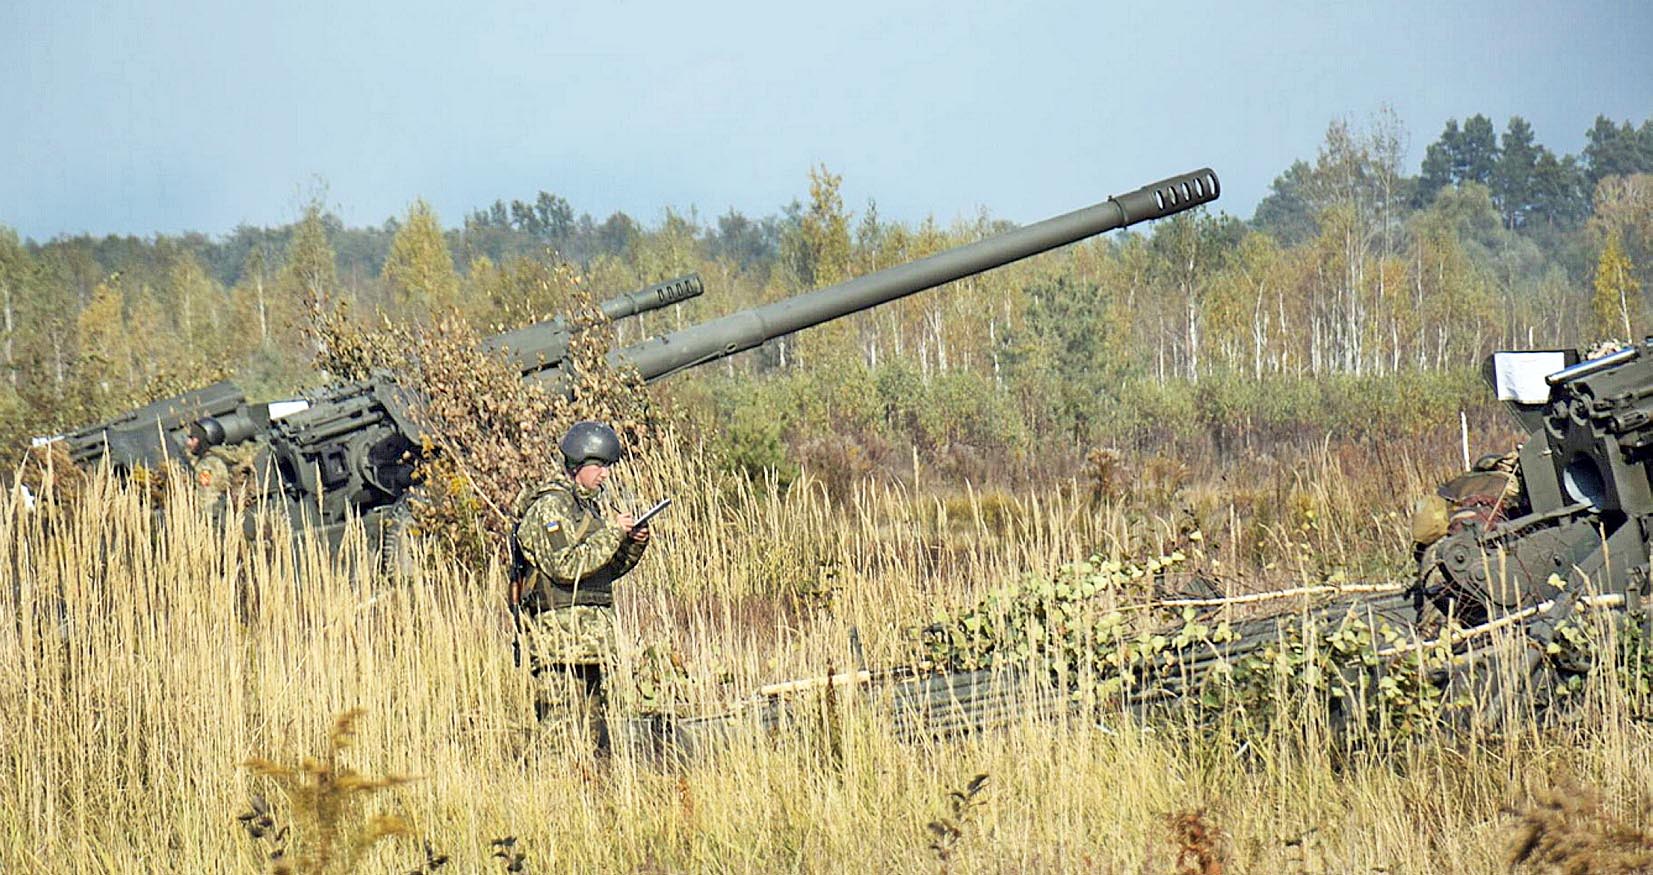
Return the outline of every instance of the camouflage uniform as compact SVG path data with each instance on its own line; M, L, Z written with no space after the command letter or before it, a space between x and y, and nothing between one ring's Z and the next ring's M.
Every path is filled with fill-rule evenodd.
M212 447L194 460L192 470L199 497L205 506L214 506L218 501L233 485L232 471L238 460L231 458L225 451L218 447Z
M638 564L647 543L633 540L604 511L594 495L564 480L538 486L516 502L519 518L515 536L524 566L521 580L522 636L531 669L544 689L579 679L588 695L601 701L601 676L612 662L615 640L612 584ZM563 690L541 689L553 699L563 697Z

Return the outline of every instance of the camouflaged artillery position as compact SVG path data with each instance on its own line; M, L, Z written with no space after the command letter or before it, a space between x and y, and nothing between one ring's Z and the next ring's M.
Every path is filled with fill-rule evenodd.
M1147 575L1164 574L1184 558L1179 554L1139 564L1091 561L1066 566L1053 579L992 594L972 611L920 630L925 655L915 669L851 671L772 685L728 715L657 721L637 738L693 752L714 747L740 726L774 727L817 719L820 707L848 702L883 715L902 736L928 737L983 730L1038 716L1078 718L1105 726L1121 721L1242 719L1261 726L1314 698L1324 704L1334 734L1355 726L1403 737L1429 729L1497 735L1513 722L1563 719L1591 671L1627 670L1609 643L1629 653L1653 636L1647 608L1653 516L1653 344L1652 339L1589 361L1572 351L1499 352L1485 363L1486 380L1529 434L1515 453L1485 458L1421 504L1413 522L1418 564L1415 580L1387 584L1327 585L1225 597L1171 599L1147 604L1099 606L1099 598ZM1156 612L1170 623L1142 620Z

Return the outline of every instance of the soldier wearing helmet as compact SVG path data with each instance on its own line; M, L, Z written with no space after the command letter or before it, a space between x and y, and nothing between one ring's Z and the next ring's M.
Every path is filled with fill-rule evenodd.
M526 491L516 502L514 596L524 615L521 630L542 695L535 707L543 714L548 705L571 691L583 698L579 705L588 710L599 751L607 748L606 726L602 719L604 673L612 658L614 639L613 583L637 565L651 537L647 526L637 527L631 514L604 512L601 491L623 449L618 435L607 424L585 421L572 426L559 444L565 474Z
M204 504L213 505L228 491L232 484L232 460L223 448L226 438L225 427L214 417L205 417L190 424L187 431L186 444L191 469L199 495Z

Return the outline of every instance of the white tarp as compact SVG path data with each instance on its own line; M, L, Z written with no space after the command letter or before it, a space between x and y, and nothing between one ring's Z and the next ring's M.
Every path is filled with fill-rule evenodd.
M1559 351L1526 351L1522 352L1499 352L1494 354L1494 368L1498 399L1502 401L1513 401L1524 404L1544 404L1549 398L1549 387L1545 379L1549 375L1566 368L1565 352Z
M310 401L299 399L297 400L275 401L269 403L269 414L272 421L281 419L291 415L309 409Z

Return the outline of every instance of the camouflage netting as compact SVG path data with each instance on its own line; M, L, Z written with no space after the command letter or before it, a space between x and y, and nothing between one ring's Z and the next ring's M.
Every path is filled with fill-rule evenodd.
M646 450L651 429L647 395L637 374L618 371L606 362L611 338L604 318L580 279L563 265L544 281L570 303L565 318L572 332L569 351L570 374L564 395L524 381L514 366L482 349L480 333L455 311L424 322L364 327L341 305L328 310L312 301L311 320L322 369L343 378L389 377L422 397L416 411L426 434L412 502L416 531L465 560L501 557L512 524L511 505L522 490L556 470L555 443L572 423L588 418L608 422L619 431L631 453Z
M1311 587L1319 593L1290 596L1262 609L1206 599L1127 604L1146 595L1145 582L1186 562L1180 552L1139 562L1092 560L1066 565L1050 577L1033 576L993 592L966 610L943 615L916 633L923 665L953 672L1029 666L1048 673L1078 703L1146 712L1174 710L1203 721L1226 718L1242 726L1264 731L1301 712L1306 701L1327 701L1343 723L1355 722L1392 738L1405 738L1434 725L1467 701L1451 699L1439 682L1453 656L1455 639L1418 640L1407 622L1410 600L1400 588L1341 595L1337 586ZM1581 636L1570 644L1585 647Z

